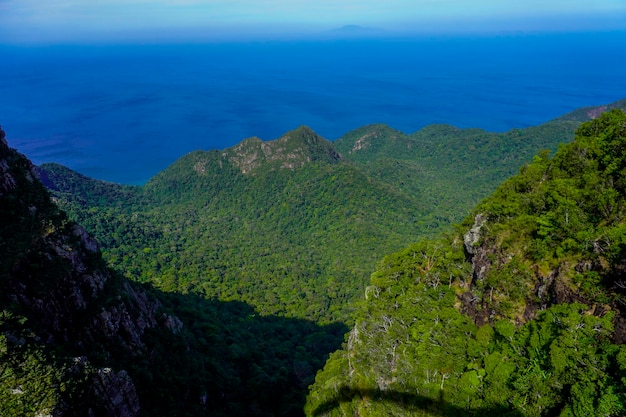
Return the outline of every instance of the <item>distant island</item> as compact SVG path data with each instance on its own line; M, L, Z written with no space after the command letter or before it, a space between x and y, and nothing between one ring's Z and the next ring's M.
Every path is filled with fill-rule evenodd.
M351 24L349 24L330 30L330 33L335 36L340 35L340 36L353 37L369 36L374 35L378 36L387 33L384 29L363 26Z

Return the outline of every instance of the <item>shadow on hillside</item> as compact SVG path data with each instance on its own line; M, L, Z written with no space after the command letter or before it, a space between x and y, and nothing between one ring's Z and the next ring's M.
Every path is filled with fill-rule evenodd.
M398 404L407 411L417 412L422 411L434 416L487 416L510 417L522 417L522 414L505 406L501 406L473 409L469 410L449 403L441 398L436 400L431 398L411 393L396 391L384 391L369 389L360 389L344 386L339 389L337 396L330 400L318 406L313 412L313 416L322 416L331 411L337 408L343 403L348 403L357 398L366 398L371 399L377 402Z
M260 315L248 304L236 301L226 302L211 300L191 294L166 293L148 286L143 287L161 301L165 312L179 318L183 324L182 330L176 334L162 331L147 335L150 353L150 359L142 363L130 362L126 365L136 383L145 415L171 415L268 416L302 416L309 385L313 383L316 374L324 365L330 353L340 348L348 329L343 323L321 326L306 320Z

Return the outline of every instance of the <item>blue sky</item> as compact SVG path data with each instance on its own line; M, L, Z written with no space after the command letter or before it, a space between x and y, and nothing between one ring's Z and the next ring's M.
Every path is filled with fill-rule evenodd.
M346 25L358 25L376 28L392 33L411 31L421 33L499 31L586 30L626 29L626 0L349 0L89 0L0 0L0 43L86 41L91 40L182 37L220 38L254 36L266 37L289 36L318 33Z

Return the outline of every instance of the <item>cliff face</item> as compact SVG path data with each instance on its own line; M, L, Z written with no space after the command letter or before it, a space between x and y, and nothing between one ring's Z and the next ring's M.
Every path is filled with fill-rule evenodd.
M75 387L73 393L84 397L79 403L73 403L72 393L64 394L60 388L54 400L43 404L22 404L26 409L33 408L43 413L59 416L80 414L80 411L109 416L139 416L140 406L133 381L125 371L90 364L90 356L96 352L98 365L105 364L117 355L139 356L145 352L144 335L147 329L166 328L175 331L180 330L180 320L159 314L160 305L146 294L113 274L102 261L97 242L89 236L83 228L68 221L50 200L48 193L40 183L33 165L24 157L8 147L4 132L0 129L0 253L4 253L0 269L0 303L4 317L18 317L23 326L9 325L9 320L0 321L0 329L4 334L6 362L34 349L43 352L55 351L42 361L59 372L59 380ZM27 394L21 386L3 386L2 388L22 397ZM25 338L22 334L27 330L31 336Z

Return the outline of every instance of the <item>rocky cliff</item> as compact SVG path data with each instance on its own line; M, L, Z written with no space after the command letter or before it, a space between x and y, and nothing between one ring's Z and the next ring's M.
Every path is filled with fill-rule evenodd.
M72 223L52 203L33 166L27 159L8 146L4 131L0 130L0 251L3 255L0 267L1 346L0 363L5 377L0 385L2 415L26 415L26 409L44 415L64 416L72 415L139 416L140 405L133 381L124 370L102 365L115 362L120 355L139 356L145 353L144 335L147 329L180 330L180 321L161 312L159 303L109 270L102 261L97 243L78 225ZM25 386L47 375L51 380L50 384L32 388ZM30 372L24 365L33 361L38 365Z

